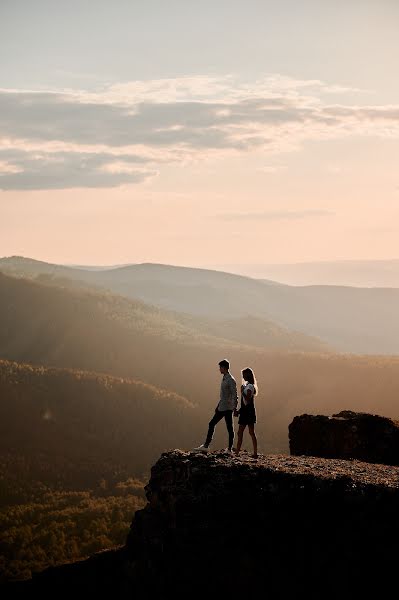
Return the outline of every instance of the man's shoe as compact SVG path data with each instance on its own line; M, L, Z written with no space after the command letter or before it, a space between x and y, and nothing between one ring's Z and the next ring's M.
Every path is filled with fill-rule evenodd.
M209 450L209 448L203 444L202 444L198 447L196 447L191 451L196 452L202 452L207 453Z

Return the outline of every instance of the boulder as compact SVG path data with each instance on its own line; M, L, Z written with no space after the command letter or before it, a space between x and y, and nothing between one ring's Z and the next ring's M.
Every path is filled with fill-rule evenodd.
M327 458L355 459L368 462L392 465L399 465L399 422L381 416L364 413L358 413L347 410L331 416L305 414L295 417L289 426L289 442L291 455L303 455Z

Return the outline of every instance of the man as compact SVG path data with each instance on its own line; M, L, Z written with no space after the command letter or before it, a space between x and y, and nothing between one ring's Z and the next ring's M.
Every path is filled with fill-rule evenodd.
M227 451L232 452L234 438L233 417L233 411L236 412L238 399L236 381L229 371L230 365L228 360L224 359L219 362L219 369L222 377L220 392L220 399L215 411L215 413L209 424L208 432L205 443L194 449L197 452L208 452L210 444L212 440L216 424L224 418L228 432L228 444Z

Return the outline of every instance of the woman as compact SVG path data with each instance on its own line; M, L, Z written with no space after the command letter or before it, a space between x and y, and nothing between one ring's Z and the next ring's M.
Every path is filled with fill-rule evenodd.
M241 386L241 405L239 411L236 411L235 416L239 416L238 424L239 424L237 448L235 450L236 455L238 455L241 449L244 431L247 425L253 444L253 458L258 458L257 449L257 438L255 433L256 413L254 399L258 392L258 388L254 374L251 368L246 368L242 370L242 378L243 382Z

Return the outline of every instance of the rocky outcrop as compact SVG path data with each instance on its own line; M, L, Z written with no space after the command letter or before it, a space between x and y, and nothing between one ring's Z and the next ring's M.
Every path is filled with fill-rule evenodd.
M96 555L87 561L45 571L19 590L31 595L37 591L42 598L102 597L119 598L198 599L214 598L220 595L232 599L244 598L289 599L303 597L314 600L367 598L374 594L385 598L397 565L397 542L399 534L399 468L353 461L277 455L261 457L256 461L244 453L240 458L214 453L207 455L173 451L162 455L153 468L146 490L148 505L135 514L125 548Z
M357 413L350 411L343 411L330 417L324 416L303 415L295 417L289 427L290 454L295 455L305 455L329 458L356 459L369 462L393 465L399 465L399 423L384 417L363 413Z

